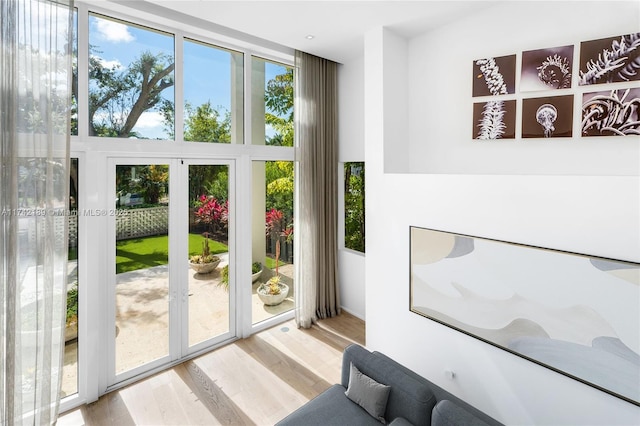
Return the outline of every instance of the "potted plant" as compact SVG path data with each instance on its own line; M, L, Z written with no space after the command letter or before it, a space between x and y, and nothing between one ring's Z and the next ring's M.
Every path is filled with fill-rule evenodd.
M217 284L222 287L227 291L229 287L229 266L227 263L222 269L221 281ZM252 262L252 283L258 280L262 272L262 264L259 262Z
M263 270L262 265L260 262L253 262L252 265L252 283L254 283L259 279L261 275Z
M204 274L211 273L217 267L221 260L219 257L210 253L209 240L209 233L203 233L204 240L202 244L202 253L198 255L191 256L189 260L189 264L192 269L198 273Z
M202 224L206 226L207 231L203 233L204 240L202 244L202 254L190 256L189 266L198 273L205 274L210 273L217 267L220 262L220 258L210 253L209 240L212 236L222 234L225 232L228 221L228 202L220 203L214 196L207 196L202 194L196 202L197 210L194 212L196 224Z
M283 213L277 209L273 209L266 214L266 234L276 240L275 249L275 275L269 279L266 283L261 283L258 287L256 291L263 304L271 306L280 304L287 296L290 288L282 282L279 272L280 240L283 236L289 241L293 235L293 228L286 225Z
M66 312L65 335L65 342L67 342L76 338L77 338L78 326L78 293L77 280L67 292L67 305Z

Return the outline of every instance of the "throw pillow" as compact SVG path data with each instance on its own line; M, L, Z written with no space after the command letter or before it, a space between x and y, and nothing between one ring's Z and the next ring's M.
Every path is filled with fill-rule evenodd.
M345 394L349 399L364 409L372 416L384 424L385 424L384 416L391 387L377 382L361 372L351 362L350 367L350 372L348 388Z

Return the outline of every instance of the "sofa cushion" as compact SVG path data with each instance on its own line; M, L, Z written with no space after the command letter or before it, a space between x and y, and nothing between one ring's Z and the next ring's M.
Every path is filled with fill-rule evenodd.
M402 417L397 417L387 426L413 426L409 421Z
M369 351L360 345L352 344L345 349L343 356L341 381L344 387L348 387L349 373L349 367L351 362L364 374L379 382L391 387L385 415L386 420L390 422L399 417L403 417L413 425L430 425L431 419L431 413L436 400L426 380L383 354Z
M277 423L277 426L296 426L305 425L312 426L316 425L337 426L351 425L356 426L380 426L380 422L376 419L368 414L365 410L347 398L345 394L346 389L342 386L336 384L331 387Z
M360 406L372 416L381 422L386 423L384 416L390 391L390 387L379 383L361 372L351 362L350 367L350 375L348 387L345 395L352 401Z
M414 425L429 425L431 421L431 412L436 403L436 399L425 379L383 354L374 351L371 356L366 368L360 370L367 375L372 371L376 373L369 377L391 386L391 388L385 417L389 420L402 416Z
M433 410L431 424L431 426L456 426L460 425L471 426L488 426L488 424L461 407L448 400L442 400L437 403Z

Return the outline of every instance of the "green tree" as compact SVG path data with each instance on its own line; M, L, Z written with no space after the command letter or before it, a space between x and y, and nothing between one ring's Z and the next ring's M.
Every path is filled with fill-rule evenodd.
M293 69L289 68L285 73L277 75L272 79L268 81L265 91L265 105L267 110L265 113L265 123L275 129L276 135L267 140L267 145L293 146L294 140L293 109L294 101L293 73Z
M294 179L294 163L290 161L272 161L265 163L266 197L265 203L267 211L274 209L282 211L287 220L291 221L293 217L293 201Z
M140 167L139 177L137 183L137 187L144 198L144 202L147 204L158 204L161 196L166 194L168 189L168 165L149 165Z
M231 117L228 111L221 113L218 109L214 109L211 105L210 101L194 108L191 104L186 103L185 108L186 113L185 124L184 140L189 141L208 142L227 143L231 143Z
M212 196L222 203L228 200L228 183L229 177L228 166L224 165L189 165L189 199L193 207L201 195L205 195Z
M294 146L293 106L294 102L293 69L289 68L282 74L277 75L267 82L265 90L265 123L275 129L275 134L266 140L266 144L273 146ZM293 222L294 163L289 161L274 161L265 163L266 193L266 208L268 212L274 209L282 211L287 222Z
M174 68L173 57L163 54L153 54L149 51L145 51L124 70L116 66L106 67L100 57L94 53L100 53L94 46L90 46L89 73L90 82L89 95L89 134L99 136L129 137L136 135L132 131L141 115L147 111L159 109L163 104L162 91L174 85L173 72Z
M364 162L353 162L344 164L345 178L345 247L365 253L365 175Z
M158 204L161 197L168 193L168 183L169 171L167 165L138 165L134 166L122 165L116 166L116 186L117 196L119 197L128 193L138 193L143 196L145 204Z

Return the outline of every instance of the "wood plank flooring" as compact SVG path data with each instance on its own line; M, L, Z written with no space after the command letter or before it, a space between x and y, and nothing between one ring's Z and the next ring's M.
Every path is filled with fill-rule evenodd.
M62 414L57 422L58 426L79 425L97 426L112 425L272 425L335 383L339 383L343 348L352 343L365 344L365 325L363 321L347 313L343 313L337 317L323 320L308 330L298 329L292 320L223 347L102 397L97 401Z

